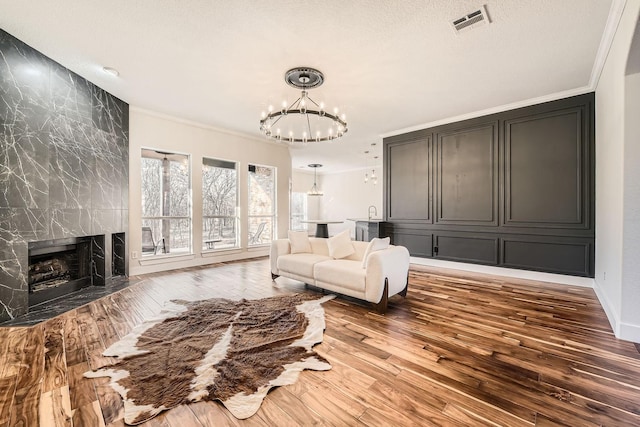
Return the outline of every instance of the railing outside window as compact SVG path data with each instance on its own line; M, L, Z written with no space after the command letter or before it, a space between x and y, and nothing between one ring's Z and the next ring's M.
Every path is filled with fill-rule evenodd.
M249 246L265 245L271 242L275 234L276 214L276 193L275 189L276 181L276 168L267 166L249 165L248 176L249 195L248 212L248 242Z
M238 233L237 181L238 177L236 163L217 159L203 158L202 173L203 199L203 240L202 244L204 250L234 248L239 246Z

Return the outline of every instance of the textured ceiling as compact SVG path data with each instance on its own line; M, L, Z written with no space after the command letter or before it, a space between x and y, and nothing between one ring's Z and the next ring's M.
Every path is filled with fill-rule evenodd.
M55 0L0 0L0 27L69 68L136 107L259 137L258 122L261 112L271 103L279 105L283 99L294 100L298 92L284 83L284 71L296 66L311 66L325 72L325 85L310 92L312 97L346 112L350 131L340 142L312 144L308 147L291 149L294 169L313 162L325 164L325 172L371 166L373 154L381 155L381 135L455 116L587 87L593 70L612 0L286 0L263 1L249 0L108 0ZM484 5L493 23L458 34L453 31L450 22ZM112 78L101 71L103 65L118 68L120 77ZM369 157L362 154L374 142L378 143Z

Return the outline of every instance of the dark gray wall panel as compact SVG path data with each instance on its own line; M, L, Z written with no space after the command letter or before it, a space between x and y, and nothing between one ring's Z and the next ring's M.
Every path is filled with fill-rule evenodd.
M579 107L505 122L505 223L509 225L554 227L584 226L583 206L584 202L583 190L584 186L584 138L582 133L583 113Z
M590 271L590 252L591 244L586 242L578 242L574 243L566 242L522 241L515 240L503 239L503 255L504 259L503 264L506 267L513 267L585 276L588 276Z
M490 264L494 265L498 263L498 257L497 253L498 247L498 239L493 237L484 238L484 237L461 236L443 235L434 235L434 252L435 258L456 261L470 261L485 264ZM435 248L437 248L437 253L435 253Z
M386 176L389 196L386 205L388 218L395 220L431 220L429 199L430 195L429 177L431 156L430 155L430 144L431 136L421 139L403 142L387 146L386 158L388 159L387 172Z
M391 238L391 243L395 245L407 247L411 256L424 257L432 257L432 234L415 234L407 232L395 231L388 234Z
M466 128L436 134L436 214L435 219L436 223L453 223L471 225L497 225L498 209L498 141L497 122L477 127Z
M594 273L595 211L595 93L581 95L385 138L385 178L416 172L409 167L414 155L403 150L401 155L394 159L394 151L403 144L427 140L427 147L420 145L422 151L432 155L426 175L422 170L418 179L403 178L412 185L395 186L385 181L385 205L398 211L415 209L416 203L424 202L424 193L432 196L427 200L432 216L427 218L395 217L385 208L389 235L403 234L401 240L414 247L413 256L433 256L438 258L592 277ZM435 235L433 244L438 247L439 253L430 255L419 236ZM528 250L537 251L535 256L526 257ZM503 239L514 243L505 247L502 243ZM400 197L394 193L399 186ZM512 253L503 254L507 247Z

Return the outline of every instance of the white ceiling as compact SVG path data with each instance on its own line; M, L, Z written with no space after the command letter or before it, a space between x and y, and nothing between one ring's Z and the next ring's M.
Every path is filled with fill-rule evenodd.
M296 66L318 67L325 75L325 85L310 92L312 97L347 113L349 132L340 141L291 148L294 169L309 163L323 163L325 173L371 166L373 154L382 155L382 135L457 116L568 91L581 91L588 87L613 0L275 0L271 1L245 0L83 0L0 0L0 27L45 54L136 107L259 137L258 122L261 113L271 103L279 105L283 99L294 100L300 93L284 83L284 71ZM456 35L450 22L477 9L484 4L493 23ZM115 78L102 73L102 66L118 68L120 76ZM378 143L371 155L362 154L374 142Z

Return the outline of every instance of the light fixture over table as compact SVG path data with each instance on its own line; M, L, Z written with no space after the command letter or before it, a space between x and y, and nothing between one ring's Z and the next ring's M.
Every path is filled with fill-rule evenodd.
M309 164L308 166L314 169L314 183L312 187L307 193L310 196L323 196L323 192L318 188L317 183L317 168L322 167L322 164Z
M318 70L307 67L297 67L286 71L285 76L286 83L295 88L302 89L301 95L292 103L288 105L286 101L283 102L281 109L277 110L271 105L267 112L263 112L260 122L260 129L268 138L289 143L301 143L329 141L342 137L347 131L346 117L343 113L340 117L337 107L332 113L326 111L323 103L319 104L309 97L308 90L321 86L324 81L324 75Z
M373 185L377 185L378 177L376 174L375 169L376 161L377 163L378 156L373 156L374 162L373 167L370 175L366 172L365 171L364 182L365 184L369 182L369 178L373 184ZM365 156L366 156L371 152L368 150L364 152ZM371 146L374 147L378 144L372 142Z

